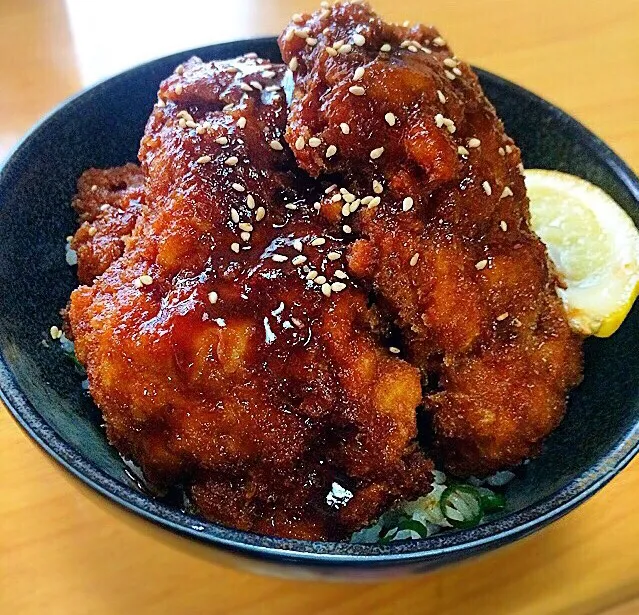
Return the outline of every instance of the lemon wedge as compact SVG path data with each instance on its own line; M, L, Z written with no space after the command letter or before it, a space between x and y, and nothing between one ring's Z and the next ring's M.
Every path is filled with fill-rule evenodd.
M630 217L616 202L601 189L580 178L560 172L537 169L525 170L525 181L530 202L531 226L546 246L564 288L557 288L558 294L563 301L571 328L581 334L608 337L616 331L630 310L639 292L639 233Z

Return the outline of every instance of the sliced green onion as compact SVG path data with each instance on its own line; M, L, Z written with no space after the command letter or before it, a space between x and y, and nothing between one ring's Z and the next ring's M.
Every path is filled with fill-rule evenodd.
M477 489L467 484L458 484L448 487L443 493L440 500L440 508L442 512L451 525L456 528L465 529L476 526L481 521L483 514L481 502L481 495Z
M405 530L409 530L418 534L422 538L428 537L428 531L425 525L420 522L412 518L408 518L401 521L398 525L398 531Z
M486 488L477 488L480 496L480 501L484 514L490 514L504 509L506 502L505 497L502 493L498 493Z

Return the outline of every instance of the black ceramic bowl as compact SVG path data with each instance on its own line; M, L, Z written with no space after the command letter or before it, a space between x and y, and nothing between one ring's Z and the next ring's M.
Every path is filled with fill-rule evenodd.
M65 236L72 232L75 222L70 203L78 176L88 167L108 167L135 160L139 141L156 96L157 85L180 62L194 54L206 59L223 59L252 51L276 61L280 57L274 38L217 45L170 56L127 71L72 98L37 125L14 152L0 171L0 382L3 400L20 424L47 452L83 481L113 501L171 531L242 557L236 559L290 575L347 577L378 576L427 570L507 543L528 534L559 517L597 491L629 462L639 445L639 310L635 307L620 330L609 340L587 340L584 383L572 393L566 419L544 445L543 454L528 465L522 478L512 482L507 489L508 510L500 516L477 528L386 546L284 540L237 531L206 522L164 502L154 500L135 487L116 451L107 443L98 412L80 388L80 380L71 363L48 337L49 326L60 321L58 312L77 283L73 269L65 264ZM522 152L526 166L555 169L578 175L602 187L639 223L639 182L627 166L601 141L568 115L527 91L489 73L478 71L484 88Z

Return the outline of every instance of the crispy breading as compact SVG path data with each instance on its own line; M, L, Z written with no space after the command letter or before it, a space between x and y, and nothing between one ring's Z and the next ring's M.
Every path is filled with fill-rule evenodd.
M543 438L555 428L565 411L565 395L581 378L581 339L570 331L555 289L544 246L529 228L528 209L519 150L508 136L470 67L457 59L439 33L433 27L388 25L364 3L339 3L291 23L279 38L283 59L293 68L294 82L286 136L300 166L316 178L326 173L362 201L356 214L328 205L323 208L326 218L337 226L347 222L358 239L349 252L350 275L370 284L377 304L400 331L406 357L422 368L426 380L439 384L425 396L426 408L432 415L436 452L456 474L485 474L517 463L537 452ZM295 148L297 141L307 142L318 139L320 147ZM318 40L309 46L304 37Z
M208 518L233 527L274 535L313 539L338 539L367 524L398 499L414 497L428 491L432 465L416 444L416 408L421 400L420 371L388 352L372 331L367 292L344 274L346 242L312 206L323 196L323 185L298 172L284 140L287 102L278 90L284 70L258 59L203 63L194 58L160 85L160 104L152 111L138 155L146 178L142 212L123 253L91 286L80 286L71 296L69 318L79 360L86 366L90 393L104 416L109 439L123 455L140 464L147 478L157 486L183 482L197 510Z

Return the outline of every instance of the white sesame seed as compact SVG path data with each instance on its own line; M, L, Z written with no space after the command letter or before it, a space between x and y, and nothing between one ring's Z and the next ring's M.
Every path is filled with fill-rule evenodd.
M186 120L193 121L193 118L189 112L185 110L180 110L176 115L176 117L180 118L184 118Z
M403 49L407 48L410 44L411 46L411 41L409 40L405 40L400 44L400 48Z
M505 155L505 151L503 147L499 147L498 152L500 156L504 156Z
M256 213L255 218L257 222L260 222L265 216L265 208L261 206L259 206L256 211Z
M488 264L488 260L486 259L484 259L479 261L475 264L475 268L478 270L483 270Z
M62 335L62 331L56 326L54 325L50 327L50 335L52 339L60 339Z
M238 226L241 230L247 232L251 232L253 231L253 227L252 224L245 222L241 223Z
M380 147L373 149L370 153L370 158L373 160L378 159L382 155L384 151L384 147Z
M414 202L412 197L408 196L403 199L402 208L403 211L406 212L412 209Z
M180 118L178 122L178 126L181 128L186 128L186 121L184 118Z
M296 140L294 146L295 144L295 149L299 151L300 150L304 149L305 145L305 140L303 136L299 136Z
M318 271L314 270L312 270L307 274L306 279L312 281L316 279L318 275Z
M337 260L340 258L341 258L341 254L338 252L332 251L327 254L327 258L332 261Z
M505 148L506 153L511 154L513 150L512 146L508 145L506 145Z
M139 277L139 279L142 284L146 286L150 285L153 283L153 279L150 275L146 274L143 275Z
M249 209L254 209L255 205L255 201L253 196L250 193L246 198L246 203Z
M287 30L284 36L284 40L288 42L289 42L292 40L295 35L295 30L291 28Z
M222 109L223 112L229 112L233 109L234 105L233 103L228 103L230 104L226 104Z
M187 127L192 128L196 128L199 126L192 120L187 120L185 123Z
M294 266L297 266L302 264L307 261L307 257L303 255L297 255L291 261Z
M505 312L496 317L497 322L498 321L502 321L509 317L509 313L507 312Z
M325 276L321 275L318 275L314 280L315 284L320 285L324 284L327 281Z
M206 129L201 125L197 125L195 129L196 134L201 135L205 133L206 131Z
M348 274L347 273L339 269L334 272L334 276L341 279L346 279L348 278Z
M239 253L240 249L239 243L235 242L231 244L231 250L236 253Z
M486 194L489 196L492 194L492 189L489 182L488 181L484 181L483 183L482 181L482 186Z
M97 232L97 228L94 226L90 226L88 230L88 233L90 237L93 237Z
M365 73L365 71L364 67L360 66L355 71L353 77L354 80L357 81L361 80Z
M437 95L439 100L442 104L446 103L446 98L444 95L441 91L442 90L437 90Z
M476 148L480 146L481 145L481 141L477 138L472 138L468 140L468 144L467 142L469 148Z
M419 253L415 253L411 258L409 262L410 266L415 266L417 263L419 259L420 255Z
M339 40L334 42L333 47L335 50L339 51L339 49L343 46L345 41L341 39Z
M273 254L271 258L272 258L273 261L278 262L284 262L288 260L288 257L284 255L278 254Z
M342 195L338 193L336 194L334 194L331 198L331 202L338 202L342 200Z
M228 138L224 136L222 136L215 139L216 143L220 144L221 145L227 145L228 143Z
M282 145L279 141L275 140L271 140L269 144L272 150L280 151L284 150Z
M444 118L444 124L449 132L452 134L456 131L456 127L454 123L451 119L447 118Z
M356 199L356 200L349 204L349 209L350 213L354 213L358 208L361 202L361 200L360 199Z
M321 209L321 203L319 202L315 202L313 205L314 209L318 211L322 210Z
M383 185L377 180L373 180L372 186L373 188L373 192L376 194L381 194L383 191Z
M178 83L175 87L175 92L178 96L182 94L183 92L183 85Z
M240 233L240 236L243 242L249 242L251 238L251 233L246 231Z
M310 244L312 246L320 246L326 243L326 239L322 237L318 237L318 238L313 239Z
M268 79L272 78L276 76L276 72L271 70L265 70L261 73L263 77Z
M253 89L250 84L245 83L241 83L240 86L241 89L246 92L252 92L253 90Z
M349 44L344 44L339 48L338 52L343 55L345 55L351 52L353 47Z
M348 203L345 203L342 208L341 211L342 216L347 217L350 215L351 211Z
M457 66L457 62L451 58L446 58L443 60L443 64L448 67L455 67Z
M234 223L237 224L239 223L240 219L238 211L234 208L231 208L231 218Z
M500 226L501 230L505 232L508 230L508 226L506 222L503 220L501 221L500 222Z
M238 183L233 183L232 186L233 189L239 192L243 192L245 191L245 187L242 185Z
M418 48L414 45L409 45L408 48L408 50L414 53L418 52Z
M439 36L435 38L432 41L435 46L444 46L446 45L446 41L441 37Z
M322 284L321 288L322 294L326 296L326 297L330 297L332 291L331 290L331 286L330 284L326 282L327 283Z
M324 48L326 49L325 50L328 55L333 57L337 55L338 53L333 47L329 46L328 46Z
M368 205L373 199L374 197L370 195L367 195L361 199L361 203L364 205Z
M352 233L352 228L348 225L343 225L342 229L344 233L348 234Z
M366 41L365 37L359 33L355 33L354 35L353 33L353 40L355 44L355 45L360 46L360 47L364 45Z
M398 354L401 352L399 348L392 346L388 348L389 352L390 352L394 354Z
M93 184L90 189L93 192L97 191L98 187L97 185Z
M391 45L387 43L385 43L380 47L380 51L386 53L391 51Z
M522 162L518 163L517 168L521 176L522 175L523 177L524 173L524 167Z
M139 278L136 278L133 282L133 286L138 289L139 289L142 287L142 283Z
M370 209L377 207L381 202L381 198L378 196L376 196L369 202L368 207Z
M320 139L316 137L311 137L308 141L309 146L315 148L321 145L321 139Z
M247 121L245 117L243 116L242 116L238 119L237 124L238 128L243 129L246 125Z
M166 107L166 103L163 99L159 98L158 97L156 104L156 105L158 108L162 108Z
M289 210L297 210L298 208L297 204L291 203L287 203L286 205L285 203L285 208Z
M297 57L293 57L290 61L288 66L291 71L296 71L299 65Z
M329 145L327 149L325 154L326 158L330 158L331 157L337 153L337 149L335 145Z
M108 210L111 206L107 203L100 205L100 210L103 211L103 212Z
M238 161L238 158L234 156L231 156L224 161L224 164L228 166L233 166L237 165Z
M306 44L311 47L315 46L316 45L318 41L317 39L312 37L308 37L306 40Z
M440 128L444 125L444 116L440 113L439 113L434 116L435 122L437 127Z
M340 292L342 291L346 288L346 284L342 282L333 282L331 285L331 290L334 292Z
M455 80L455 75L451 72L447 70L444 71L444 72L447 78L452 81L453 80Z
M385 114L384 118L388 125L392 127L395 126L396 122L396 118L394 114L391 112L389 112Z
M426 47L422 47L422 51L427 54L432 54L432 50Z
M500 197L501 198L505 198L511 196L513 196L513 193L509 186L505 186L507 187L504 187L503 191Z
M340 128L342 132L342 133L346 135L350 133L350 128L348 124L343 122L341 123L340 124Z
M211 156L207 155L203 155L196 160L196 163L201 164L205 164L210 162L211 160Z
M294 249L300 252L303 250L303 244L301 240L300 239L296 239L295 241L294 239L293 245Z
M214 291L212 291L208 293L208 299L211 304L215 304L217 302L218 298L218 293Z
M308 38L309 34L307 29L295 29L293 34L299 38L304 39Z
M327 187L324 191L325 194L328 194L337 188L337 185L335 184L330 185L332 186Z
M469 152L466 148L462 146L458 146L457 148L457 152L459 155L468 156L469 156Z
M366 93L365 89L361 86L353 86L349 87L349 92L353 94L353 95L360 96L364 95Z
M271 85L270 85L265 88L265 91L270 92L275 92L280 90L281 88L279 85L275 84ZM273 99L276 100L276 98L274 95Z
M264 88L263 87L261 83L257 81L253 80L254 81L250 81L250 85L254 88L260 91Z

